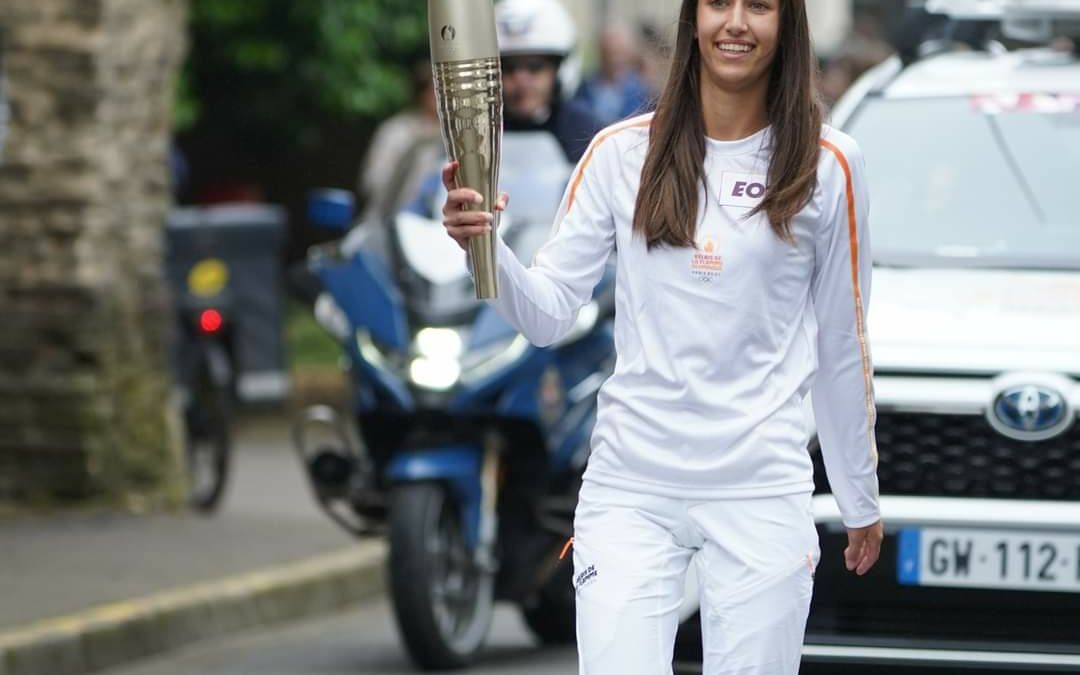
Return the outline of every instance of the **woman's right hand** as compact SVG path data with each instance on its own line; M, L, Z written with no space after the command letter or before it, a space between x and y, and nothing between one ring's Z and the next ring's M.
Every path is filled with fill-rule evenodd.
M454 188L454 178L459 166L459 162L450 162L443 167L442 180L447 192L447 198L442 210L444 226L450 237L454 239L462 249L468 250L468 238L488 233L491 229L493 219L491 213L486 211L466 211L466 206L483 204L483 198L477 191L467 188ZM499 211L504 210L508 202L508 195L504 192L494 208Z

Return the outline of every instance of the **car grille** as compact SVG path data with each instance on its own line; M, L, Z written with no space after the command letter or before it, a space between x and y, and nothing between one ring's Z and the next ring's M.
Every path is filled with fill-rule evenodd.
M814 599L807 630L811 634L836 638L914 639L961 642L1003 649L1023 645L1053 645L1076 652L1080 650L1077 638L1077 627L1080 623L1080 597L1075 593L1018 591L920 586L903 586L897 583L897 542L894 536L886 536L877 565L864 577L857 579L842 569L843 551L847 544L846 534L819 530L823 554L815 582Z
M1010 439L996 432L983 416L916 413L880 413L876 426L879 454L879 479L881 494L1055 500L1080 498L1080 425L1075 425L1062 436L1039 442L1027 442ZM829 491L820 452L814 454L815 474L818 491Z
M917 638L978 644L995 643L999 648L1031 643L1064 645L1076 650L1076 613L1060 610L1050 614L1018 605L1010 606L1004 621L1005 610L998 607L975 606L942 608L938 606L939 597L928 597L924 605L917 607L888 607L861 605L842 606L828 609L815 607L808 623L808 632L821 636L882 637L897 639ZM1019 602L1027 598L1015 598Z

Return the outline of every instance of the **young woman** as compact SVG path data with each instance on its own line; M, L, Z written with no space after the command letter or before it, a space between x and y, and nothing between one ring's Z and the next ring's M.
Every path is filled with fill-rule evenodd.
M534 344L549 344L569 330L613 250L618 250L615 317L616 369L601 389L591 454L575 517L574 566L581 673L589 675L652 675L669 672L686 569L693 559L700 581L705 673L797 673L819 547L811 511L812 471L803 403L811 394L817 433L834 493L849 533L845 567L862 576L876 563L882 537L877 491L872 372L865 323L871 269L867 224L868 203L862 156L852 139L822 124L804 0L682 0L673 67L655 113L613 125L595 138L571 180L550 240L526 269L504 244L498 250L501 297L493 303ZM490 226L490 216L461 210L480 195L452 186L456 165L449 164L442 175L450 193L444 208L444 226L459 244Z

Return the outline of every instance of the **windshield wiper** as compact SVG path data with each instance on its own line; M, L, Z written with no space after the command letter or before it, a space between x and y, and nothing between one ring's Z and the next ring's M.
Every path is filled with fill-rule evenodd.
M1039 204L1035 194L1030 184L1026 179L1020 166L1010 149L1006 140L1001 132L1000 126L997 122L994 115L984 115L993 136L998 146L1026 197L1040 224L1046 224L1046 216Z

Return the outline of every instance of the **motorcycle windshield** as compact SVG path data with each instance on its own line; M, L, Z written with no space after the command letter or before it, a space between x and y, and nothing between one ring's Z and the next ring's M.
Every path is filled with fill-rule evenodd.
M467 270L465 253L446 234L441 221L441 208L447 192L440 187L430 196L429 217L405 210L395 216L393 229L402 264L400 276L408 307L419 325L462 325L471 322L483 304L476 300L474 286ZM522 262L528 262L547 239L572 168L554 137L545 132L507 132L503 137L500 171L500 189L511 194L510 206L500 219L500 235ZM446 159L442 157L432 170L437 172Z

